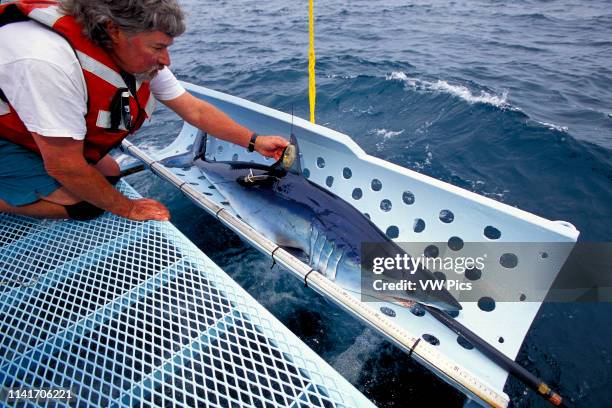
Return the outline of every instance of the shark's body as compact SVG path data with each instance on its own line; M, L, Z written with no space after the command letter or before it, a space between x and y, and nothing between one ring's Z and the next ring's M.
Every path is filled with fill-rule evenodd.
M310 266L347 289L360 292L362 283L361 258L361 243L385 243L393 254L404 252L358 210L343 200L309 181L298 171L286 171L281 168L259 165L252 163L220 162L210 162L200 158L192 161L227 200L238 215L245 221L269 239L281 246L299 249L306 255ZM416 290L409 292L401 291L401 298L453 311L461 309L459 303L445 290L424 290L417 283ZM432 273L423 269L418 269L410 273L404 273L399 276L385 276L390 280L404 279L416 282L435 279ZM380 277L367 272L366 282ZM182 157L177 165L183 166L187 164ZM178 160L172 159L165 163L169 165Z

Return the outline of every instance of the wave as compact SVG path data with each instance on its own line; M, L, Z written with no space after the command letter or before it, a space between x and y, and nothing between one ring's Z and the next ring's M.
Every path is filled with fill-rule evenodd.
M372 129L369 133L381 138L375 145L377 151L380 152L385 148L385 142L390 139L398 136L404 133L404 129L397 131L393 131L382 128L380 129Z
M382 128L383 129L373 129L373 133L377 136L379 136L386 140L404 133L404 130L397 131L393 131Z
M562 126L546 122L537 122L541 125L546 127L550 130L558 131L559 132L568 133L569 129L567 126Z
M463 85L454 85L443 80L439 80L432 82L415 78L409 77L403 72L394 71L385 78L388 80L398 80L403 82L408 86L414 89L419 90L433 91L449 93L466 101L471 104L478 103L486 104L501 108L513 108L507 103L508 92L504 91L501 95L495 95L483 90L478 94L474 93L470 89Z

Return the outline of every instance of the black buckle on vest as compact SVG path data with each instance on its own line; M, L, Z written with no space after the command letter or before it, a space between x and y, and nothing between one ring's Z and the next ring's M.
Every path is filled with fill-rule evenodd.
M111 101L110 111L111 115L111 124L110 131L115 132L120 131L120 126L122 123L126 130L131 132L133 128L133 123L131 114L130 99L130 94L128 88L119 88Z

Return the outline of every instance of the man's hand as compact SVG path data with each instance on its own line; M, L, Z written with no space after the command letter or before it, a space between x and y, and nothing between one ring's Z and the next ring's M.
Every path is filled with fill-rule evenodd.
M143 199L131 200L115 189L97 169L87 163L83 156L83 141L78 141L68 137L47 137L32 133L41 153L47 173L54 178L74 197L120 216L134 220L158 220L162 221L169 220L169 212L163 204L151 199ZM63 205L62 200L49 200Z
M279 136L258 136L255 142L255 146L254 147L257 152L264 156L273 158L278 161L289 143L287 140Z
M140 221L152 220L161 221L169 221L170 217L170 214L167 208L162 204L157 201L150 199L143 198L139 199L131 200L132 205L126 217L131 220Z

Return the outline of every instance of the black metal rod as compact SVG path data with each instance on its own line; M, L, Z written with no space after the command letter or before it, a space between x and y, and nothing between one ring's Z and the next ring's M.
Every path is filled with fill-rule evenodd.
M146 169L146 166L143 164L138 164L138 165L128 168L120 172L120 177L126 177L126 176L140 172Z
M424 305L422 306L435 318L449 328L466 339L476 348L495 363L512 375L521 381L530 388L535 391L554 406L570 408L569 403L540 379L528 371L513 360L509 358L468 328L457 321L445 312L430 306Z

